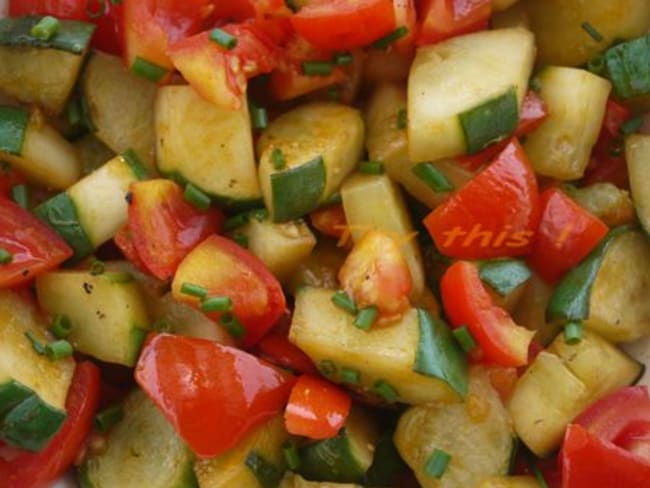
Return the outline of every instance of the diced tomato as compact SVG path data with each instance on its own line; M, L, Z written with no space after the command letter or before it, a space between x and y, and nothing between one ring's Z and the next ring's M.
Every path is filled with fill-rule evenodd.
M390 321L397 319L410 308L409 294L412 287L412 280L408 264L398 243L390 236L378 230L369 230L355 244L339 271L339 280L343 289L353 298L358 308L373 306L377 307L379 320Z
M396 29L395 14L392 0L358 0L354 2L347 0L312 0L291 17L292 24L297 33L312 44L320 48L332 50L345 50L363 47Z
M542 210L542 215L532 251L528 259L529 265L544 279L550 283L555 283L568 271L585 258L607 233L609 229L602 221L588 212L557 188L553 187L546 190L540 195L540 203Z
M612 137L620 137L621 135L620 129L622 125L632 117L632 113L628 108L621 104L610 98L607 102L605 114L601 131L601 137L606 135Z
M179 264L188 252L210 235L221 231L224 218L222 212L216 208L211 208L206 211L198 210L184 199L182 187L168 179L154 179L133 183L130 187L131 198L128 213L128 225L133 243L138 255L148 270L156 277L162 280L171 279Z
M491 0L421 0L419 12L421 20L420 30L417 41L418 46L436 43L452 37L486 29L491 13Z
M291 11L287 6L285 0L219 0L213 4L214 10L213 15L218 19L226 21L241 21L255 17L285 17L291 15Z
M424 224L433 238L438 249L444 255L465 259L480 259L527 254L532 248L534 234L539 222L540 213L537 182L534 172L520 144L514 138L489 166L429 214L424 220Z
M347 223L342 204L336 204L325 208L313 211L309 215L311 225L322 234L327 236L334 237L338 239L342 237L347 227Z
M317 370L312 361L302 350L288 340L287 334L279 331L274 330L263 338L258 344L260 356L272 363L299 373L312 374L317 374Z
M458 261L448 268L441 280L441 294L445 312L453 328L466 325L479 345L485 362L508 367L515 367L527 364L529 348L534 332L517 325L505 310L495 305L480 278L476 264L465 261Z
M313 439L324 439L336 436L345 423L351 407L351 397L339 387L321 378L311 375L302 375L296 382L291 392L284 416L287 430L290 434L304 436Z
M396 28L405 26L408 30L407 34L396 41L390 46L402 55L409 58L413 53L415 47L415 43L417 31L417 14L414 0L393 0L393 4L395 19L395 24Z
M133 241L131 232L127 223L120 228L114 237L113 240L115 244L125 257L140 270L145 273L149 273L150 272L143 261L140 257Z
M78 456L83 447L84 442L92 427L92 421L99 403L100 381L99 369L91 362L85 361L77 364L66 402L67 417L59 431L42 451L35 453L3 447L2 452L6 455L11 450L11 459L4 460L0 453L0 483L3 488L45 488L50 485L68 469Z
M26 180L24 176L10 166L0 163L0 197L10 198L11 195L11 191L14 186L26 183Z
M136 381L159 408L192 450L200 457L211 457L219 455L236 445L250 430L271 417L281 412L289 395L294 381L292 376L241 350L221 345L213 341L165 334L160 334L149 339L143 349L135 370Z
M187 255L178 268L172 284L172 292L175 299L188 304L196 308L200 308L200 298L181 293L182 285L186 283L198 285L205 288L209 297L221 296L230 298L232 302L232 315L246 328L242 343L247 348L257 343L284 314L286 303L281 285L260 259L234 242L224 237L212 235L196 247ZM218 322L223 312L209 312L209 316Z
M487 374L491 384L497 392L504 403L509 399L516 385L519 376L516 368L513 367L493 366L486 367Z
M30 281L35 277L40 274L53 269L72 256L73 251L63 239L29 212L7 198L0 197L0 248L8 252L11 257L9 262L0 265L0 288L16 286Z

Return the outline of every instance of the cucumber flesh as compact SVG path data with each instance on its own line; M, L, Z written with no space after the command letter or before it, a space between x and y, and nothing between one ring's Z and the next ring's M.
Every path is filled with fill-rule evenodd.
M635 134L628 137L625 142L625 153L628 167L628 171L631 191L638 218L646 233L650 234L650 182L647 175L650 173L650 135Z

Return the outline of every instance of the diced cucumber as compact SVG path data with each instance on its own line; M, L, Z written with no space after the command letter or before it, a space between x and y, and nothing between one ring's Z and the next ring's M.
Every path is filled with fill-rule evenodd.
M29 333L44 345L51 340L45 332L39 312L31 305L9 290L0 290L0 368L0 438L10 444L24 449L36 451L41 449L56 433L66 418L65 401L74 371L74 362L71 358L53 361L35 351L25 334Z
M599 218L608 226L613 227L634 223L635 219L635 210L629 192L618 187L611 183L602 182L567 191L568 195L589 212ZM629 155L627 159L629 167L631 165ZM632 174L632 169L627 172Z
M95 28L94 24L60 19L58 32L50 40L42 40L32 36L30 30L42 17L31 16L0 19L0 90L25 103L36 103L50 113L57 114L62 111L79 75L90 40Z
M81 173L81 164L74 147L46 122L42 113L37 108L29 112L26 108L0 106L0 156L17 168L35 182L48 188L63 189L74 183L79 177Z
M375 388L381 382L390 386L396 392L396 398L387 399L413 404L423 404L435 402L458 402L463 393L466 364L458 347L449 337L449 331L445 325L436 321L420 324L421 311L412 309L398 322L389 327L377 328L365 331L353 326L354 316L334 305L331 300L335 290L304 287L297 291L289 339L311 357L329 379L336 382L343 382L337 372L342 368L349 368L359 371L360 377L357 388L366 394L376 393ZM436 355L432 342L445 353ZM431 361L439 368L436 377ZM428 357L423 353L432 353L434 357ZM426 334L421 333L422 329L426 330Z
M285 430L283 417L279 415L274 417L257 427L231 450L215 458L196 461L194 470L198 479L200 488L229 488L233 487L260 488L271 488L278 485L286 468L282 448L282 444L289 438L289 434ZM263 471L257 468L262 464L267 468Z
M551 323L547 322L546 317L547 306L554 292L554 288L543 280L537 273L533 273L527 284L512 313L513 318L516 323L536 332L535 340L544 346L551 342L558 332L562 324L558 323Z
M516 445L515 437L509 416L497 393L491 385L486 372L478 366L470 370L469 392L466 403L440 406L431 405L411 407L400 418L394 437L395 443L402 457L413 470L422 488L464 488L476 486L483 478L492 475L503 475L508 473L513 450ZM443 451L452 457L442 476L438 479L427 473L427 463L436 449Z
M383 432L376 445L372 465L367 469L365 477L366 485L371 486L394 486L399 477L408 471L408 467L401 457L394 442L393 437L394 429Z
M632 195L639 221L647 233L650 234L650 180L647 178L650 173L650 135L633 134L626 139L625 146L625 152Z
M99 168L108 161L114 158L116 154L102 142L96 138L94 134L89 133L75 140L74 144L82 164L82 174L87 175Z
M90 56L85 66L81 81L81 90L87 104L90 118L96 130L96 136L116 153L120 153L132 148L141 158L148 170L154 171L155 126L154 121L154 102L157 89L156 85L126 70L121 59L95 50Z
M300 462L299 473L308 480L317 481L326 481L342 483L361 483L366 472L372 464L374 451L379 437L377 427L366 411L354 408L352 409L344 427L337 436L305 445L300 450Z
M540 488L539 482L534 478L530 476L497 476L493 477L490 477L482 481L476 488Z
M72 329L69 338L75 349L103 361L130 366L135 364L149 324L145 303L139 286L128 273L108 271L98 275L93 275L87 271L56 271L43 274L36 279L36 287L39 303L44 311L52 315L65 315L71 321Z
M222 203L238 206L254 206L260 202L261 196L257 175L249 112L245 102L239 110L223 109L204 100L189 86L167 86L158 89L155 105L156 152L158 168L162 173L193 184Z
M423 263L417 239L417 232L414 228L404 200L399 188L386 174L378 175L355 174L345 180L341 188L341 195L347 223L353 240L358 240L366 233L371 230L380 230L392 237L400 246L403 255L408 265L412 282L410 298L415 301L422 295L425 284Z
M162 414L142 391L136 390L129 395L123 404L124 418L110 431L105 448L100 454L93 455L85 460L79 471L79 477L82 488L140 488L144 486L152 488L193 488L198 486L193 470L194 456Z
M509 136L517 127L519 110L525 94L535 55L534 39L530 31L515 28L487 31L457 37L429 46L419 48L410 71L408 86L408 131L410 161L433 161L479 151L489 144Z
M345 177L351 172L358 162L362 152L364 133L364 125L358 110L348 106L331 103L311 103L286 112L273 121L260 137L257 148L260 159L259 168L259 180L266 205L274 221L286 221L301 217L320 205L336 191Z
M650 95L650 34L636 39L615 45L605 52L604 59L608 77L612 81L614 92L618 97L624 100L629 100Z
M559 322L574 321L582 321L585 327L598 333L612 342L629 342L650 333L650 303L647 299L647 293L650 288L650 244L642 233L627 227L620 227L611 231L582 263L568 273L556 289L548 305L547 315L550 320Z
M524 147L536 172L542 175L562 180L574 180L582 177L589 161L590 155L598 137L605 112L607 100L612 86L608 81L585 70L565 67L545 67L537 77L541 87L540 95L547 106L549 115L535 131L527 136Z
M480 264L480 277L482 281L488 284L501 296L506 296L527 282L531 276L532 272L523 261L506 259L504 260L494 260L485 262Z

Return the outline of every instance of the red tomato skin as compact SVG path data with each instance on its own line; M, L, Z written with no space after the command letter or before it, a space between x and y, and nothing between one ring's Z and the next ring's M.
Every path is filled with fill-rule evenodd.
M73 251L61 237L39 220L32 214L15 203L11 200L0 197L0 247L12 254L12 261L6 264L0 264L0 288L17 286L31 281L35 276L55 268L72 256Z
M535 239L532 251L528 259L528 264L545 280L550 283L555 283L560 280L565 273L574 267L587 256L607 233L610 229L602 221L581 207L566 195L559 188L549 188L540 195L540 204L542 208L542 218Z
M0 478L3 488L45 488L58 478L70 467L77 457L92 427L93 418L98 408L100 392L100 378L99 369L91 362L85 361L77 364L69 392L66 401L66 408L68 416L60 430L45 448L37 453L13 450L14 457L8 462L0 458Z
M540 213L537 181L533 170L519 142L514 138L489 166L456 192L444 203L434 209L424 220L424 224L441 253L448 256L463 259L486 259L498 257L526 255L532 248L533 238L539 222Z
M141 272L149 274L150 272L146 265L140 257L134 244L131 232L127 223L120 228L113 239L114 243L126 258L138 268Z
M491 0L421 0L419 14L420 12L421 23L416 43L420 46L439 42L462 34L466 34L486 29L488 25L488 20L491 14Z
M347 222L344 210L342 204L337 204L313 211L309 215L311 225L322 234L339 239L343 236L347 228Z
M258 344L259 356L278 366L291 369L293 371L306 374L317 374L318 371L310 358L299 348L288 340L286 333L274 331L262 338Z
M294 385L284 414L287 431L291 434L304 436L313 439L326 439L336 436L345 423L351 407L351 397L340 388L319 377L311 375L301 375Z
M317 0L308 3L291 17L292 24L297 33L316 47L332 50L344 50L364 47L396 29L395 14L392 0L360 0L353 2L346 0Z
M217 456L233 447L253 428L281 411L289 395L293 382L292 376L241 350L221 345L213 341L162 334L149 338L143 349L135 370L136 381L160 409L193 451L199 456L205 458Z

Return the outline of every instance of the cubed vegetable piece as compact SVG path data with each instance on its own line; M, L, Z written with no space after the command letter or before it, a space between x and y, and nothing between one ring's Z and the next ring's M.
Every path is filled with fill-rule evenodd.
M650 192L648 176L650 169L650 135L644 135L637 134L629 136L626 140L626 155L631 191L638 219L646 232L650 234Z

